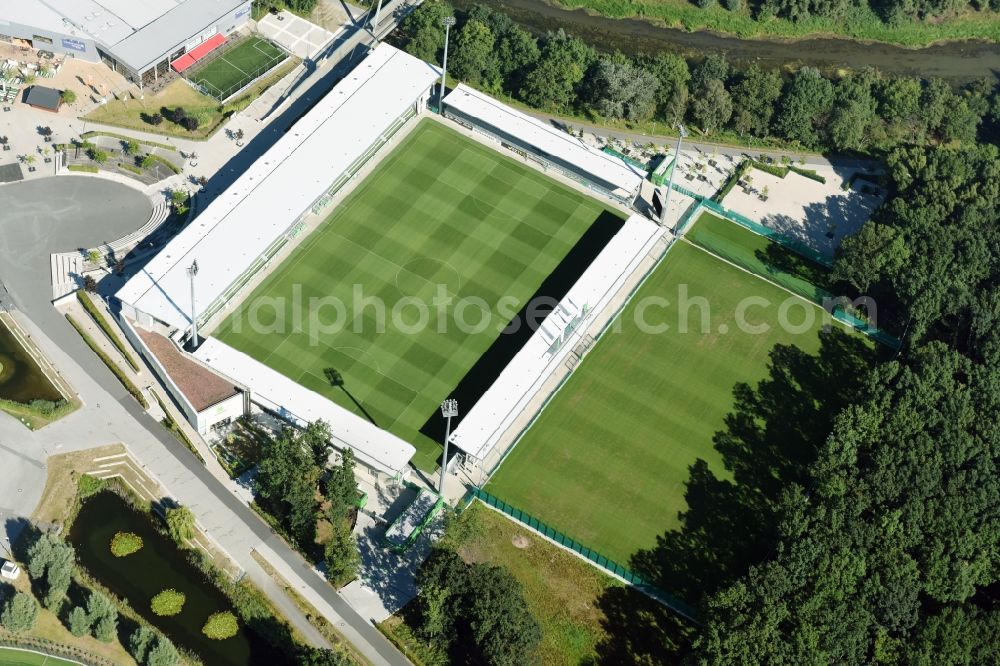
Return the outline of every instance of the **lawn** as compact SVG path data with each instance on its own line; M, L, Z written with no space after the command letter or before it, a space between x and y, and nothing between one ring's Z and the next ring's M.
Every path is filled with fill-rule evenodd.
M520 584L531 614L536 618L542 631L542 640L534 657L543 665L623 663L612 643L635 645L649 641L662 649L671 645L679 651L686 645L691 628L640 592L617 581L581 559L558 547L480 503L475 501L449 529L442 545L458 552L466 562L481 562L506 568ZM380 629L407 650L414 662L431 666L448 661L430 652L413 632L414 616L409 607L380 625ZM628 619L633 616L665 618L656 628Z
M766 376L769 351L778 343L793 344L809 354L818 351L822 310L685 242L678 242L621 314L621 332L609 329L515 448L485 489L623 565L636 550L653 547L659 534L679 526L677 514L685 509L684 493L689 467L698 457L705 460L718 477L729 478L713 443L713 434L724 429L724 417L733 409L733 387L740 382L754 384ZM679 288L686 286L688 298L705 297L709 306L709 327L702 333L701 307L689 307L689 332L680 332ZM814 324L800 335L778 328L778 305L790 297L800 304L787 317L792 324L802 322L805 309L816 315ZM767 333L752 335L734 325L738 304L748 297L764 297L772 303L767 307L756 305L746 310L746 323L770 325ZM638 315L651 324L668 323L670 329L658 334L643 332L636 323ZM669 305L648 297L668 298Z
M417 446L414 463L423 470L434 470L441 444L419 432L508 323L511 314L529 299L595 221L608 213L603 205L434 121L424 119L404 140L254 292L219 327L216 337ZM258 332L250 329L253 304L271 302L307 304L312 297L333 299L345 306L338 328L333 307L317 315L336 332L310 336L316 326L286 327L283 333L265 332L277 320L276 307L257 312ZM323 369L334 368L343 378L342 388L330 387ZM384 325L380 331L378 306L364 301L373 296L385 305ZM433 303L439 292L456 300L452 306L440 308ZM426 325L420 326L417 302L426 305Z
M768 279L814 302L822 304L824 298L833 296L828 290L831 280L829 269L737 224L721 218L709 212L703 212L684 238L718 255Z
M157 94L140 99L131 98L119 100L111 100L85 116L84 120L153 133L190 138L205 138L217 128L223 119L218 102L210 97L200 93L185 81L177 79ZM183 107L187 114L198 118L200 124L196 131L190 132L179 125L168 120L169 114L163 112ZM145 120L158 113L166 117L159 125L153 125Z
M0 665L7 666L51 666L72 665L78 663L55 657L17 649L0 647Z
M286 55L282 50L267 40L260 37L251 36L227 49L223 54L214 57L209 55L205 64L196 66L187 76L190 80L202 85L219 98L224 99L248 83L265 73L267 69L277 64Z

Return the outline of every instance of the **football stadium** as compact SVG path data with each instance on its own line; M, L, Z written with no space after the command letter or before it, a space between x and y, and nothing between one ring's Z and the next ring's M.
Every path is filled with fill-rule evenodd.
M512 368L528 380L520 395L567 359L576 327L615 291L663 233L659 226L629 211L643 175L619 159L587 147L559 131L460 85L449 96L455 114L450 121L423 110L439 70L388 45L380 45L118 292L123 330L138 350L155 367L192 422L202 433L258 407L298 425L320 419L330 422L336 447L350 447L372 471L405 476L411 464L429 473L440 466L445 426L437 408L444 399L457 396L475 427L466 428L459 450L481 454L493 447L489 438L513 409L499 376ZM223 380L218 391L205 396L206 372ZM544 327L518 325L531 319L546 321Z

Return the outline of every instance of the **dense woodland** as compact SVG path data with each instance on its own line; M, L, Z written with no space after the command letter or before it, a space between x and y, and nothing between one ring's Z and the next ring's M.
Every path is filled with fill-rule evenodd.
M952 15L965 10L1000 9L1000 3L995 0L766 0L750 4L755 19L766 20L775 16L796 21L804 20L814 16L834 19L845 18L859 8L868 9L887 23L896 23L909 20ZM743 0L719 0L722 6L732 11L737 11L743 8ZM715 4L716 0L694 0L697 7L708 8Z
M858 71L834 80L807 66L790 76L756 66L737 71L723 57L712 55L694 63L670 52L632 58L620 53L601 54L577 38L558 31L537 39L505 15L477 5L459 18L449 49L449 75L488 92L513 99L543 111L633 123L662 122L667 129L682 121L709 138L723 134L743 141L773 139L798 148L877 154L902 144L970 143L999 116L993 81L982 80L957 91L940 79L926 81L913 77L886 77L873 70ZM444 34L441 18L455 14L450 6L436 0L428 0L405 19L398 34L408 52L431 62L441 62Z
M664 533L657 548L635 555L631 567L701 607L705 626L683 633L620 608L619 624L646 627L649 642L601 655L606 663L684 661L706 664L820 663L949 664L1000 663L1000 247L1000 151L992 141L996 102L991 81L955 91L941 81L883 77L870 70L832 80L807 67L788 77L754 67L739 73L715 56L694 64L672 55L631 58L595 52L578 39L556 32L538 41L500 15L478 6L460 19L449 60L457 78L542 109L633 120L687 121L710 135L725 128L741 135L773 136L803 147L875 153L886 162L888 199L861 233L846 240L836 260L835 276L898 315L906 344L898 354L886 352L878 363L865 362L846 342L829 335L820 358L806 358L792 349L774 349L770 377L756 387L736 386L737 408L715 439L733 479L718 480L701 461L692 466L681 530ZM405 48L424 59L440 61L440 18L452 12L447 5L428 1L404 23ZM897 11L933 14L951 7L907 5ZM837 12L837 7L809 4L808 12ZM774 11L799 12L786 2Z

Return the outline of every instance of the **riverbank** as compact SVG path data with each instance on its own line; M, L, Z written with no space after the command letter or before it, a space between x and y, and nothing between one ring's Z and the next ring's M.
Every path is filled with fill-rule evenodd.
M908 39L909 47L887 42L892 35L873 35L884 39L860 45L860 23L848 21L835 24L816 19L795 23L777 19L762 24L738 13L734 15L719 7L702 11L685 0L639 0L639 5L626 4L621 0L564 0L578 9L551 3L557 0L448 0L461 12L478 3L508 15L514 22L537 37L562 28L601 52L621 51L629 55L669 52L697 60L709 54L725 55L729 62L740 69L753 65L790 72L805 66L815 67L832 77L847 71L873 67L885 75L916 76L925 79L940 78L957 87L983 77L993 77L1000 68L1000 13L971 13L936 25L918 24L900 26L914 32ZM639 16L638 12L645 12L661 8L662 18L646 12L639 18L612 18L619 7L621 15ZM677 10L677 16L666 15L668 7ZM935 44L921 48L913 48L918 44ZM706 22L715 15L717 23ZM918 36L917 30L929 31Z
M582 8L590 13L614 19L629 18L645 19L659 25L691 31L703 30L748 39L796 40L829 37L866 42L878 42L913 48L919 48L955 41L980 40L1000 42L1000 12L965 10L952 17L922 21L907 21L896 24L885 23L870 7L856 7L844 20L814 17L799 21L777 18L756 20L747 6L734 12L717 5L703 9L685 0L555 0L556 5L570 9Z

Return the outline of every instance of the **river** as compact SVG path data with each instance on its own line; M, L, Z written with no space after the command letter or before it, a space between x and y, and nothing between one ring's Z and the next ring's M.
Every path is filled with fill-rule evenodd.
M788 41L745 39L702 31L693 32L661 27L640 19L613 19L589 14L582 9L570 10L548 4L542 0L451 0L458 9L466 9L478 3L506 13L521 26L538 35L561 27L602 51L618 49L627 53L669 51L689 56L723 52L736 66L747 66L754 62L773 68L815 66L827 72L842 68L857 69L872 65L884 73L937 77L959 84L1000 72L1000 44L974 41L945 43L920 49L910 49L882 43L867 44L844 39L816 38Z

